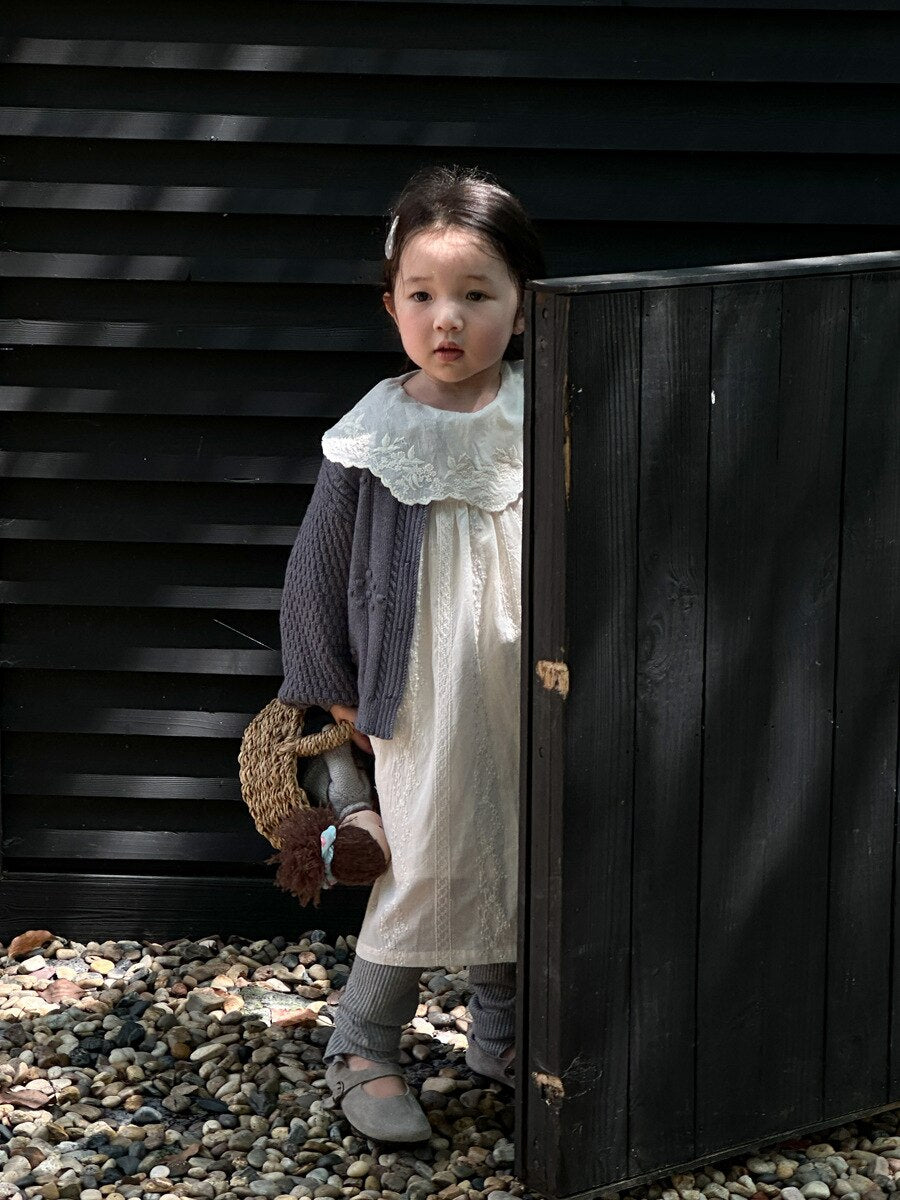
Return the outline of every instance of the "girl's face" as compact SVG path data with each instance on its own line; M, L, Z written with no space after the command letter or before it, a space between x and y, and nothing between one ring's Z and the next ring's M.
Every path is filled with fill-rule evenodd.
M474 232L458 227L423 230L409 238L402 252L393 293L384 292L384 304L396 324L407 355L438 385L453 389L464 382L467 390L487 382L499 365L512 335L524 330L524 315L518 287L504 262Z

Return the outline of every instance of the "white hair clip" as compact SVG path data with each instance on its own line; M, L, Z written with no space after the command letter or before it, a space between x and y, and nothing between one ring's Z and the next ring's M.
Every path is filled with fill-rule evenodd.
M394 215L384 246L384 255L386 259L391 259L395 246L395 238L398 221L398 215Z

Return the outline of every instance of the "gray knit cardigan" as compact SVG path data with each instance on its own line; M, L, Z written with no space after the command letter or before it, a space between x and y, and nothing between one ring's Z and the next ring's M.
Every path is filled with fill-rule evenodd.
M415 612L421 552L429 505L403 505L367 468L345 467L324 457L317 481L287 564L280 616L284 680L277 695L284 703L329 707L335 703L359 707L355 726L363 733L390 739L406 682Z

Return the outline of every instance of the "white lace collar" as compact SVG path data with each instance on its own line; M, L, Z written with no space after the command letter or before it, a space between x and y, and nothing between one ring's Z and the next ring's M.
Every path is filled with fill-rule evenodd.
M402 386L416 371L380 381L321 438L325 457L343 465L370 469L401 503L411 504L451 498L463 500L492 512L503 509L520 495L523 486L522 429L524 399L522 362L503 361L501 385L495 398L485 407L472 413L456 412L423 404L409 395Z

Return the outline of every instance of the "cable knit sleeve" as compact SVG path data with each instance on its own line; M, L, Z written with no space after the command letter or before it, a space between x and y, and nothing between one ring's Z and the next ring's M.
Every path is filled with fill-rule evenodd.
M357 668L351 656L348 629L348 584L360 472L324 459L307 509L288 560L280 612L280 623L284 680L277 696L284 702L305 706L315 704L327 709L333 704L358 705Z

